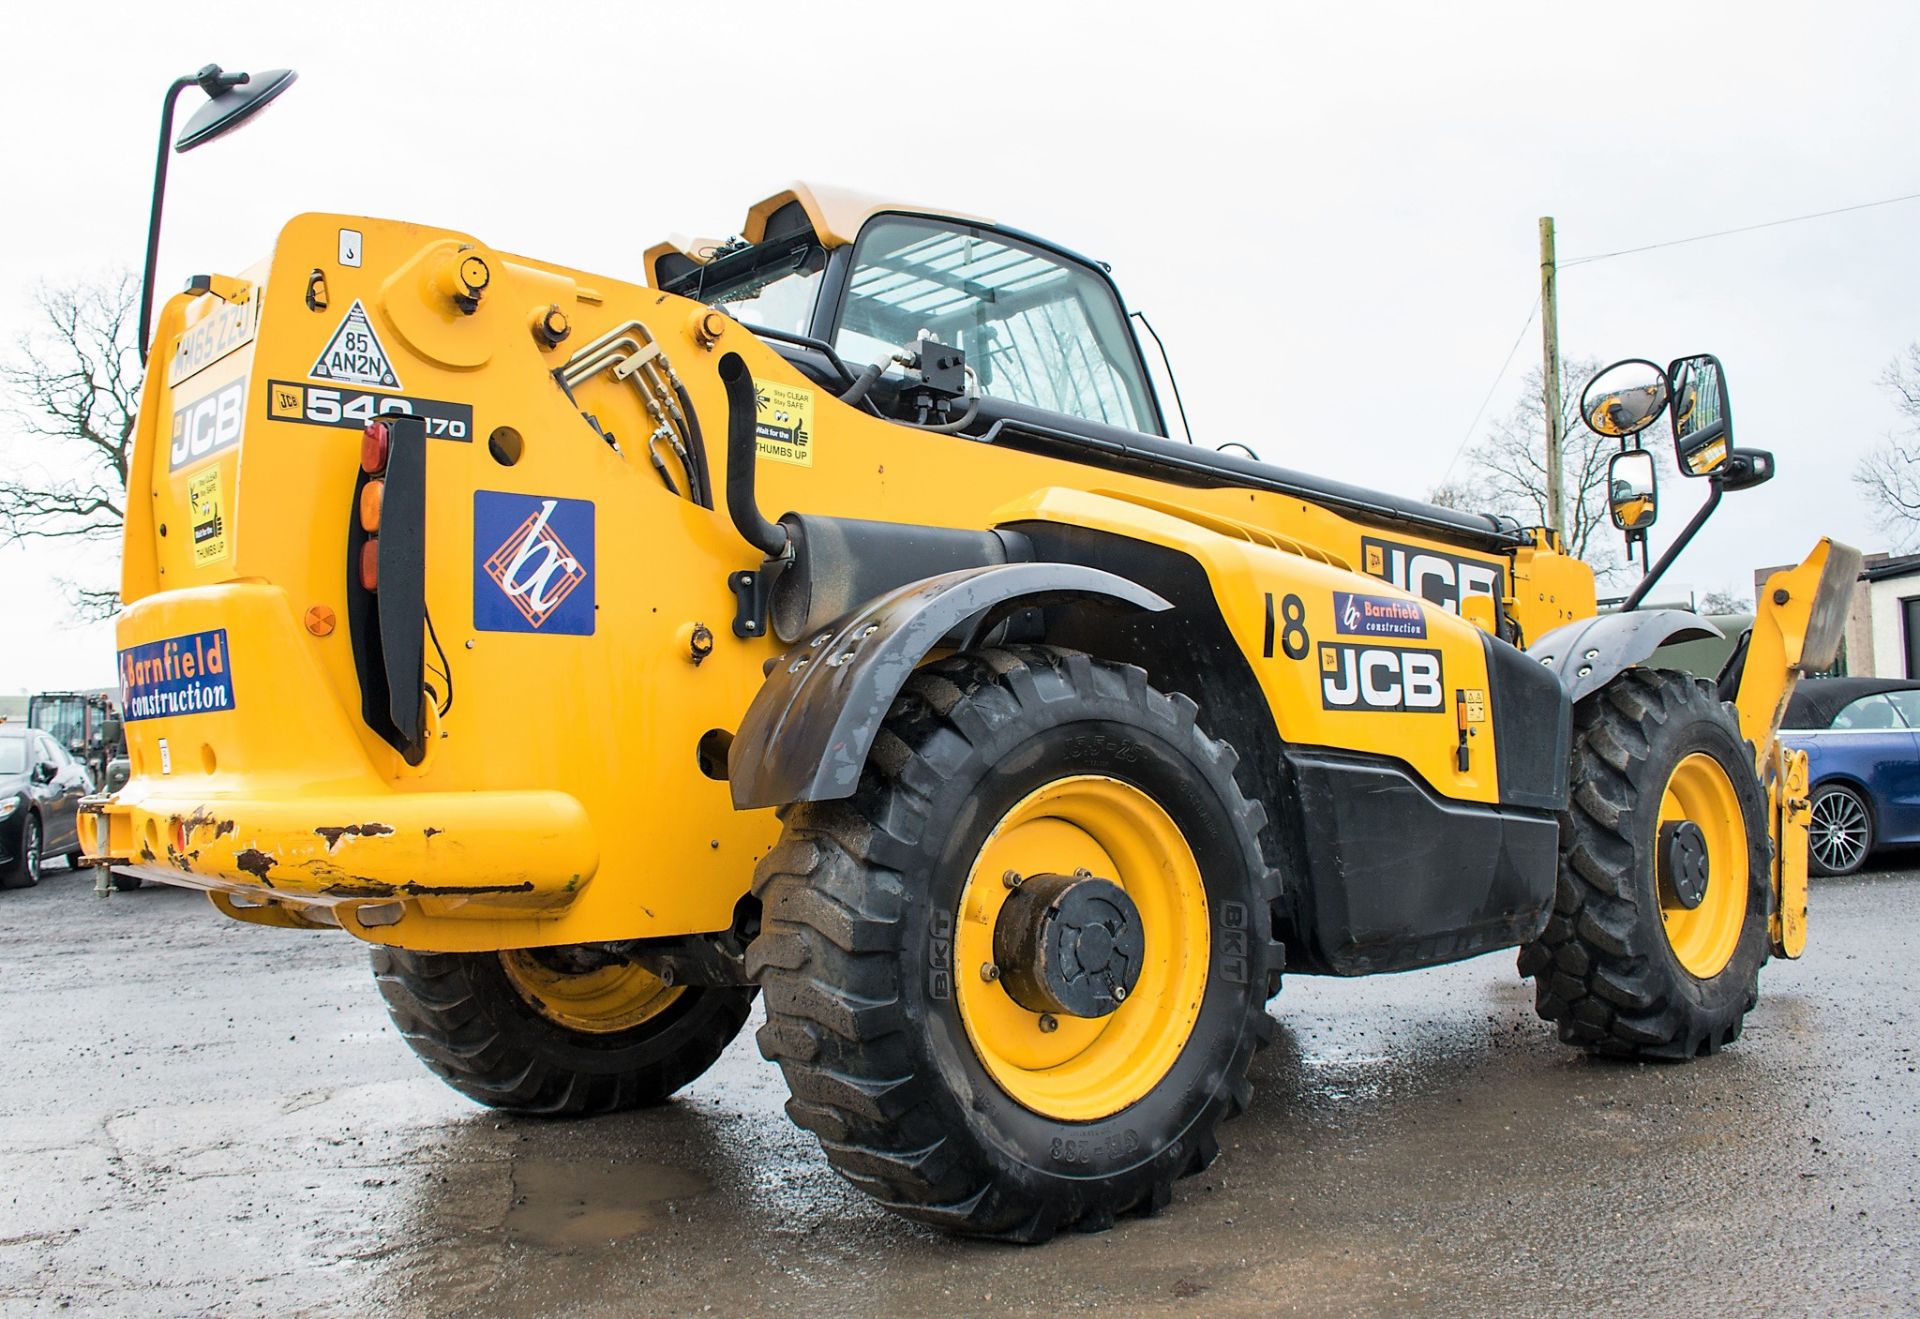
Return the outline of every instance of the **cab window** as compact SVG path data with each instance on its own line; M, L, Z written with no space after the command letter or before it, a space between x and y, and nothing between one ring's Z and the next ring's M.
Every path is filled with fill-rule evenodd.
M1125 317L1111 286L1092 271L1003 234L907 217L885 217L868 223L856 241L852 271L835 340L836 351L849 363L880 362L927 331L942 343L962 348L985 396L1137 431L1150 431L1156 424Z

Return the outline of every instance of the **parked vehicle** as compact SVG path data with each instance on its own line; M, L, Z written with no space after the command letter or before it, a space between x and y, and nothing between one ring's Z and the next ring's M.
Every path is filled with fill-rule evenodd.
M79 866L82 855L76 820L80 801L94 790L90 773L44 732L14 722L0 722L0 888L22 888L37 885L45 856L65 854L70 865Z
M112 697L102 692L46 692L30 697L27 724L49 734L60 746L85 765L96 783L105 783L109 792L124 784L130 774L123 724Z
M1920 843L1920 681L1850 677L1804 680L1789 703L1781 735L1785 745L1808 751L1811 810L1808 864L1815 875L1840 875L1855 872L1875 848L1890 844Z

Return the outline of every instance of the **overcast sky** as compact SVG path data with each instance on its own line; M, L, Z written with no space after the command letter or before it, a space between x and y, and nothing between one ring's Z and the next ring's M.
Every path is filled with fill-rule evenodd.
M1243 440L1279 463L1420 496L1446 473L1535 298L1537 216L1556 216L1562 260L1920 191L1920 4L1266 4L1246 6L785 4L546 6L484 3L303 6L198 2L9 5L0 21L0 114L8 204L0 209L0 343L29 328L33 285L140 263L160 97L171 79L211 60L239 69L295 66L300 82L246 130L174 161L161 263L162 297L195 271L238 271L266 253L285 218L313 209L403 218L463 230L496 247L640 282L642 250L668 232L735 233L749 204L798 177L985 214L1102 258L1166 340L1200 441ZM1920 201L1577 266L1562 275L1561 335L1567 355L1668 357L1715 350L1727 366L1740 442L1776 451L1781 474L1770 486L1729 498L1674 580L1749 594L1752 566L1796 559L1824 532L1871 550L1887 545L1848 479L1857 457L1897 421L1877 376L1920 327ZM75 571L63 549L0 549L0 692L113 681L111 625L71 626L52 577ZM1705 490L1677 481L1665 490L1656 554ZM1540 352L1534 327L1487 409L1506 411Z

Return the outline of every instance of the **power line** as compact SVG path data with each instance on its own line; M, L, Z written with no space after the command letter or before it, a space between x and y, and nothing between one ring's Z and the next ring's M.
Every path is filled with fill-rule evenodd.
M1701 234L1609 252L1571 258L1558 263L1561 269L1611 258L1749 232L1916 200L1920 200L1920 192L1885 199Z
M1503 362L1477 410L1465 431L1444 473L1440 484L1444 486L1472 438L1476 428L1492 398L1502 382L1513 359L1540 309L1540 298L1536 296L1518 333Z

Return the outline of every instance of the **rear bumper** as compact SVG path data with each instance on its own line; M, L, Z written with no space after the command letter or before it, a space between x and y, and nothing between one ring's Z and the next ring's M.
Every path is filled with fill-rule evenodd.
M330 906L420 900L427 915L491 916L553 911L568 904L597 867L598 858L586 812L574 798L559 792L423 792L277 798L182 795L137 780L115 797L93 806L80 831L90 857L159 881L283 903ZM106 821L104 848L98 828Z
M350 717L338 685L299 626L284 590L262 582L233 582L145 597L123 611L118 626L124 683L132 692L127 727L132 777L116 794L87 801L79 833L89 858L152 880L210 891L225 911L269 908L364 932L365 925L389 924L404 911L430 917L526 919L560 914L593 877L601 857L586 807L567 791L437 789L432 758L410 768ZM160 687L178 688L204 669L206 693L183 700L174 689L139 700L142 676L158 673Z

